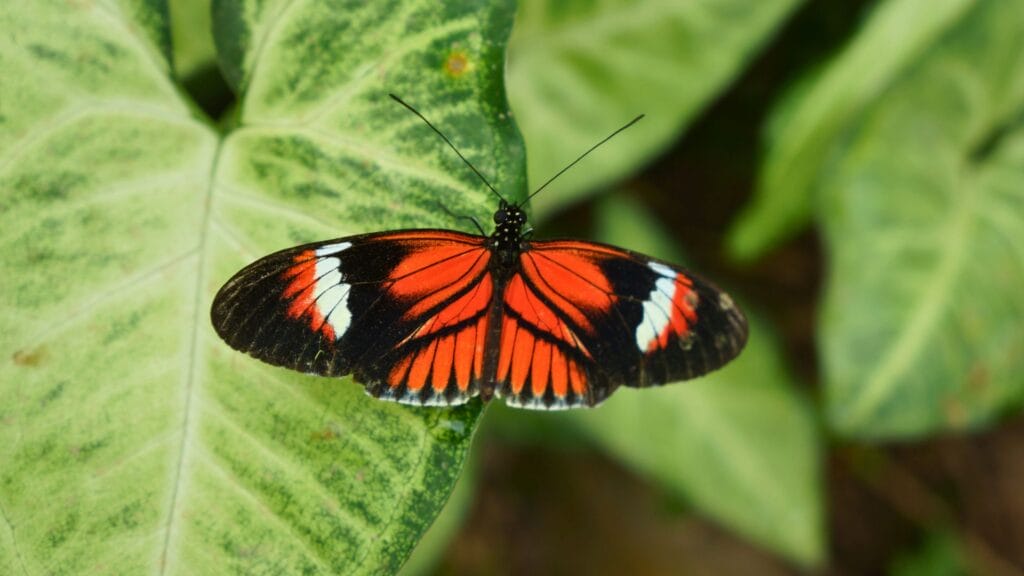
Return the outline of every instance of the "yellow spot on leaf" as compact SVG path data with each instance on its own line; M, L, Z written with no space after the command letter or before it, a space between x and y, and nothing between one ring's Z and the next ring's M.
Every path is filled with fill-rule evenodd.
M444 69L447 74L453 78L457 78L468 72L472 71L474 67L473 63L469 59L466 53L460 50L450 52L445 61Z
M310 436L310 440L316 442L329 442L338 438L340 434L339 428L333 423L328 423L322 428L311 433Z
M12 357L13 362L17 365L30 367L37 366L42 363L46 356L45 348L40 347L32 350L20 350L15 352Z

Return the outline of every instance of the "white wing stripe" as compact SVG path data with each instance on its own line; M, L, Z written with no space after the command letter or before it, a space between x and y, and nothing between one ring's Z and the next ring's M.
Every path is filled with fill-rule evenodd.
M315 250L315 255L318 257L333 255L347 249L352 246L351 242L341 242L332 244L325 245Z
M316 284L314 288L314 302L320 315L332 328L336 339L340 339L348 329L351 322L351 315L347 301L350 289L349 285L343 282L344 278L339 270L341 263L339 259L334 257L322 257L317 260L315 270ZM351 245L349 243L340 243L318 249L317 253L331 246ZM330 252L335 254L338 249Z
M638 349L642 352L646 352L651 344L666 330L671 321L671 312L677 286L675 279L677 273L670 268L660 263L651 262L647 265L661 277L656 282L654 287L643 304L643 317L636 330L636 342Z

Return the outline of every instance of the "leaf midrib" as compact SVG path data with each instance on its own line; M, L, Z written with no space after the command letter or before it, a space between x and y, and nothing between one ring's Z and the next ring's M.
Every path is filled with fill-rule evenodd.
M896 388L896 383L919 354L932 333L932 329L945 312L950 292L963 264L970 225L980 190L976 171L963 166L960 171L962 186L952 185L950 191L955 196L950 208L950 231L941 249L942 254L941 261L932 274L923 297L919 299L893 345L889 347L875 371L867 375L865 388L855 399L845 420L848 427L861 427Z
M218 141L210 167L207 186L203 202L203 215L200 227L200 238L197 249L199 254L193 300L192 335L189 345L189 363L183 383L185 399L185 408L181 426L182 438L175 470L172 490L171 501L165 526L165 536L161 553L159 574L166 574L168 563L168 553L175 538L178 527L179 508L184 498L182 487L186 460L190 458L189 447L194 440L197 417L193 412L197 407L197 383L199 379L197 372L203 364L198 359L200 355L202 332L206 325L204 311L204 290L210 265L208 243L211 215L211 207L219 162L226 138L221 136Z

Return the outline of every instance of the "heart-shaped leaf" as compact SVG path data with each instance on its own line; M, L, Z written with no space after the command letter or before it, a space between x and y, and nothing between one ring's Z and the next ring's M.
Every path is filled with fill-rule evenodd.
M823 193L822 211L830 268L820 335L831 423L843 434L864 438L917 436L945 428L973 427L1024 401L1024 298L1020 297L1024 278L1024 10L1007 10L1001 1L982 1L919 64L892 87L886 97L867 111L848 142Z
M536 188L578 155L620 125L643 112L649 117L617 138L613 151L607 150L581 168L562 175L555 188L539 195L534 201L535 215L540 218L586 193L596 191L640 168L674 141L702 108L730 82L756 50L765 42L801 0L717 0L713 2L690 2L675 0L521 0L509 52L509 97L528 143L528 163L531 187Z
M439 216L442 202L453 211L485 217L494 199L424 124L385 96L398 92L446 129L464 153L511 198L522 199L525 177L521 142L507 112L502 81L505 40L513 18L510 4L408 2L389 7L338 2L221 2L215 13L218 44L234 49L243 102L237 128L221 136L194 115L169 76L166 10L159 2L39 2L7 4L0 14L0 201L3 213L0 336L0 573L387 573L399 567L452 490L481 409L477 402L455 410L412 409L370 399L352 382L303 376L261 364L226 348L207 321L211 296L232 272L257 256L299 242L401 226L456 225Z

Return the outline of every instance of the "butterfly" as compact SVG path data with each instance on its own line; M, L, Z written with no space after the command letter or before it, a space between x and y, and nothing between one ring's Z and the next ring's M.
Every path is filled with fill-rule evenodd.
M515 407L547 410L597 406L620 386L643 388L698 377L726 364L740 353L749 333L744 315L729 296L709 282L676 265L611 245L575 240L532 240L523 208L502 198L494 215L494 231L488 235L437 229L413 229L363 234L297 246L265 256L241 269L220 289L212 304L211 319L217 334L232 347L270 364L327 377L351 375L373 397L412 405L455 406L478 396L486 401L496 396ZM501 196L436 127L409 105L392 95L439 134L496 195ZM567 168L642 116L593 146Z

